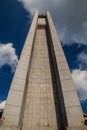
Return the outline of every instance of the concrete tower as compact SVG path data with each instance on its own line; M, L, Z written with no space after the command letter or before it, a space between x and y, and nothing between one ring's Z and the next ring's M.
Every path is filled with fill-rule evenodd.
M74 86L70 72L59 40L52 20L49 12L48 11L46 15L39 15L37 11L34 16L31 27L26 39L21 55L11 86L2 118L3 123L2 124L0 130L87 130L85 126L82 121L83 117L83 115L78 97L76 91L75 86Z

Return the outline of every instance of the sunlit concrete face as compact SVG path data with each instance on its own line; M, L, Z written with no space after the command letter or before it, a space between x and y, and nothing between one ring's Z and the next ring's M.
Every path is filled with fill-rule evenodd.
M83 116L79 100L76 91L75 86L74 86L67 62L63 51L59 40L52 20L49 12L48 11L46 15L38 15L38 12L36 12L30 29L26 39L25 42L19 62L14 76L8 96L6 106L2 117L2 121L3 123L0 129L1 130L56 130L87 130L82 121L83 117Z
M38 24L43 25L45 25L43 28L37 28L36 33L35 39L34 48L32 56L31 67L29 77L29 81L27 93L25 107L24 117L23 122L23 128L24 130L28 130L34 127L37 129L39 127L43 127L45 130L48 126L49 129L50 127L54 130L54 129L57 130L57 124L55 108L54 102L53 89L51 77L50 67L48 51L47 42L46 33L46 29L45 29L46 23L45 18L39 18L38 20Z

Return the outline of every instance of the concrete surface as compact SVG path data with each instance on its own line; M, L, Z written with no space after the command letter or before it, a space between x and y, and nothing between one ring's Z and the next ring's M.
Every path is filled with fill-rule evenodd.
M57 130L57 124L55 108L54 101L53 90L52 86L51 75L49 61L48 51L47 47L46 30L44 29L37 29L36 33L36 37L35 40L33 53L32 57L31 66L29 77L29 82L28 86L27 95L25 106L24 116L23 123L23 130L35 129L33 127L38 130L47 130L45 129L53 130ZM45 20L38 20L39 24L44 23L45 23Z

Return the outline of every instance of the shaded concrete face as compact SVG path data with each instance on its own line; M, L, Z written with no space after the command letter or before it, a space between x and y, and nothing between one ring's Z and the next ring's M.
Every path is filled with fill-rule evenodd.
M3 124L1 128L0 129L2 130L6 130L6 125L8 126L9 130L20 130L18 129L25 130L77 130L86 130L86 127L83 125L82 120L83 116L79 100L76 91L75 87L73 83L69 68L67 64L66 59L64 54L59 40L52 20L50 15L48 11L45 17L38 15L38 11L34 17L31 27L26 39L22 52L16 71L14 77L11 87L9 92L7 101L3 116Z
M57 85L59 92L58 90L58 95L60 112L62 116L61 120L63 121L63 125L66 125L63 128L66 126L81 126L82 124L82 120L83 116L82 111L78 97L76 92L75 87L73 83L72 79L67 62L65 57L59 40L57 34L52 20L50 16L49 12L47 12L47 19L50 32L51 43L54 44L51 47L51 51L53 52L54 50L55 56L53 55L54 69L56 75ZM67 120L66 124L64 124L64 121ZM67 116L66 117L65 119L63 115ZM69 80L69 85L68 83ZM60 66L61 64L61 68Z

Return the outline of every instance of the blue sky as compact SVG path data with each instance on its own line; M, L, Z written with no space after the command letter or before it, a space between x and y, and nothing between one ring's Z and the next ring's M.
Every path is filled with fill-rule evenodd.
M10 86L15 70L16 66L18 62L25 39L30 26L31 25L32 17L35 11L38 10L45 13L48 9L49 10L51 14L62 44L70 69L72 73L73 80L74 80L79 97L82 107L84 112L87 112L87 2L86 0L82 1L82 0L77 1L73 0L44 0L37 0L37 2L34 0L1 0L0 3L0 101L2 102L0 106L1 107L4 105Z
M13 71L14 71L13 68L14 67L16 66L14 62L16 61L17 64L17 60L20 56L21 51L26 37L26 35L28 31L31 21L29 17L31 15L23 8L22 4L15 0L1 0L0 3L0 42L1 42L0 44L4 46L1 47L0 45L0 55L1 53L0 62L3 64L0 64L0 99L1 101L6 99L11 82L14 74ZM5 55L7 55L10 63L11 61L12 63L13 64L8 64L8 61ZM11 58L13 58L13 62L12 60Z

